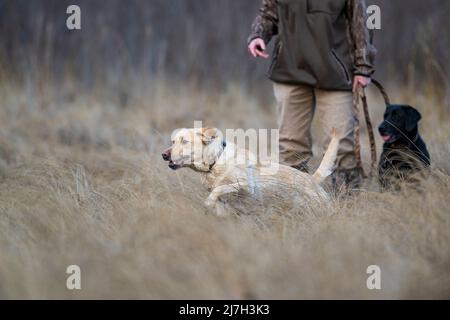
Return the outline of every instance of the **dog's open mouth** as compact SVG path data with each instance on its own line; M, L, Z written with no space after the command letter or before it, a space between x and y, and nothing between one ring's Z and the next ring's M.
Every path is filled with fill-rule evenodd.
M382 138L385 143L388 143L394 141L396 137L393 135L383 135Z
M181 165L176 164L172 161L169 161L169 165L168 165L170 169L175 170L180 169L181 167Z

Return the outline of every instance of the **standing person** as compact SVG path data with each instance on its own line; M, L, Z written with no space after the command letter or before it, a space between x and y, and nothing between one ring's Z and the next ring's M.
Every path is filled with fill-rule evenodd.
M248 40L248 49L254 57L270 58L265 49L273 36L278 35L269 73L269 77L273 82L275 96L277 101L280 136L280 162L303 171L308 171L308 163L312 155L311 123L316 109L325 134L324 148L329 144L331 128L336 127L343 136L339 147L337 167L333 181L336 187L358 187L361 179L360 173L357 167L354 149L353 91L359 86L366 87L371 83L371 77L374 72L374 59L376 50L370 43L370 38L366 23L366 5L364 0L263 0L262 8L252 26L252 32Z

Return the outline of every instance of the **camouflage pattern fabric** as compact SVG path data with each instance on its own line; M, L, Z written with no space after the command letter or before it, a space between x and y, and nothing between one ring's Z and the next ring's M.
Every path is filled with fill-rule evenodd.
M352 56L354 63L354 75L371 76L375 71L374 67L376 52L375 47L371 44L369 31L366 26L367 17L366 12L366 5L365 0L347 0L346 5L346 17L348 24L348 34L349 40L352 50ZM261 9L252 26L252 31L248 40L249 44L254 38L262 38L266 44L269 43L273 36L277 35L278 31L278 13L277 4L278 0L263 0Z

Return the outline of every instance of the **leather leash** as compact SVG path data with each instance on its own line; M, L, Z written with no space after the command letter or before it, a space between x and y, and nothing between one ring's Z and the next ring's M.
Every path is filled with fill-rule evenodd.
M367 178L363 166L361 156L360 131L359 101L362 100L364 116L368 132L371 154L371 168L369 173L369 177L373 177L377 169L377 152L374 132L372 123L370 117L368 102L366 94L365 89L359 86L357 92L354 93L353 98L353 108L355 128L354 132L355 146L355 153L357 166L363 178ZM390 99L386 91L382 85L378 81L373 79L372 82L379 90L383 97L387 108L390 106Z

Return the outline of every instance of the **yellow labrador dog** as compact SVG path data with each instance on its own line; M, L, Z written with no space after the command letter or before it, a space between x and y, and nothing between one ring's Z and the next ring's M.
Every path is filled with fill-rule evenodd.
M296 203L305 204L309 201L321 201L330 199L321 184L334 170L340 140L335 130L333 130L332 139L317 171L312 175L305 173L284 165L277 165L277 170L269 174L264 174L256 156L232 143L226 142L218 129L214 128L196 128L194 129L179 129L172 137L172 146L162 153L163 159L169 162L169 167L174 170L186 167L203 174L203 180L210 192L205 202L206 206L215 209L217 215L222 216L226 215L226 210L220 200L224 196L237 193L261 199L282 190L289 190L288 195L301 196Z

